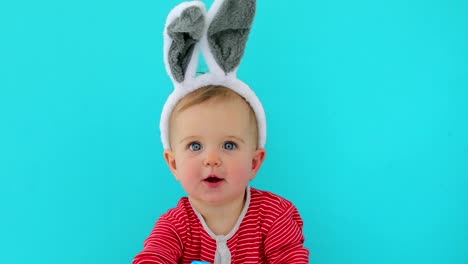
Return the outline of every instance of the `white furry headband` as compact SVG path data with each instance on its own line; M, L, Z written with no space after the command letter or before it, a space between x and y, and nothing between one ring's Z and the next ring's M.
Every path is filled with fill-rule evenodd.
M265 114L261 103L253 91L243 82L235 76L242 57L255 13L256 0L215 0L208 12L206 12L205 5L199 1L184 2L175 7L168 15L164 31L164 61L166 69L174 85L174 90L167 100L162 111L160 123L161 137L164 149L170 149L169 134L169 123L171 114L178 102L187 94L197 89L210 85L219 85L229 88L243 97L250 105L255 113L258 126L258 147L263 148L266 141L266 123ZM196 72L200 49L210 72L196 77Z

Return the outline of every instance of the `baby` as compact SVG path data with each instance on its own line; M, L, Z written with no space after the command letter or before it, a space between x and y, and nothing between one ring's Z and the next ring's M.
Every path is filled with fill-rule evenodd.
M274 194L249 187L248 182L254 178L265 157L265 150L257 147L258 135L255 114L245 99L226 87L208 86L199 89L185 96L177 105L170 119L170 139L171 149L164 150L164 157L175 178L179 181L188 195L180 200L177 206L160 217L145 244L144 250L136 256L133 263L188 263L197 259L214 263L308 263L308 251L303 247L302 220L292 203Z
M134 257L133 264L154 263L190 263L195 260L218 264L231 263L308 263L309 251L303 246L304 238L302 232L303 222L295 206L287 200L272 193L250 187L248 182L253 179L263 163L266 153L264 147L266 135L266 127L263 109L259 100L246 84L237 79L235 74L242 54L234 56L238 60L231 68L232 58L224 60L210 44L210 28L220 24L236 28L235 22L221 23L227 14L241 14L244 22L249 16L253 16L254 0L216 0L209 13L205 15L204 6L199 2L182 3L169 14L165 33L165 57L167 70L175 85L175 90L166 103L161 118L161 135L164 147L164 158L175 179L180 182L188 197L182 197L177 205L159 218L149 236L145 241L143 250ZM177 46L197 43L198 40L211 72L195 78L193 73L196 67L197 49ZM223 44L244 47L246 36L234 42L219 44L222 54ZM185 33L184 37L178 39L177 32ZM211 27L205 27L205 17ZM181 51L193 50L187 53Z

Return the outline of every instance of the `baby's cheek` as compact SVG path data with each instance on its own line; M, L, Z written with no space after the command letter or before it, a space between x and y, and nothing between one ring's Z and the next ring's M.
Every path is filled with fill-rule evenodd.
M196 176L199 172L199 166L197 166L195 162L191 162L189 161L187 162L183 162L181 165L181 172L182 172L184 177L192 177Z
M180 176L180 182L183 188L189 195L193 195L196 191L200 183L201 174L200 173L199 167L198 167L192 162L185 162L180 164L179 170Z
M236 162L232 168L232 173L239 176L240 177L244 176L248 176L251 170L251 168L252 164L244 160L240 160L239 162Z

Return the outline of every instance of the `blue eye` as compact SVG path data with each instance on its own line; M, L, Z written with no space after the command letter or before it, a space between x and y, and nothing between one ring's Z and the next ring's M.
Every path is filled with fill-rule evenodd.
M231 141L226 141L228 142L224 142L223 147L223 149L229 150L233 150L237 148L237 147L236 143L235 143Z
M197 151L201 150L202 147L200 143L198 142L193 142L189 144L188 147L191 151Z

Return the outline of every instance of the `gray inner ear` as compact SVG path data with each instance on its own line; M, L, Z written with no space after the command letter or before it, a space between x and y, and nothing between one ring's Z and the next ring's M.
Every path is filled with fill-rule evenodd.
M256 0L226 0L222 5L217 13L208 29L207 36L210 47L215 59L225 73L231 72L233 70L238 66L243 55L248 37L252 24L255 13L256 4Z
M168 55L168 61L172 75L176 81L180 82L184 81L187 68L193 53L195 45L200 39L202 37L205 20L202 10L198 7L193 6L184 10L179 17L172 22L167 28L167 33L173 40L172 44L169 48Z

